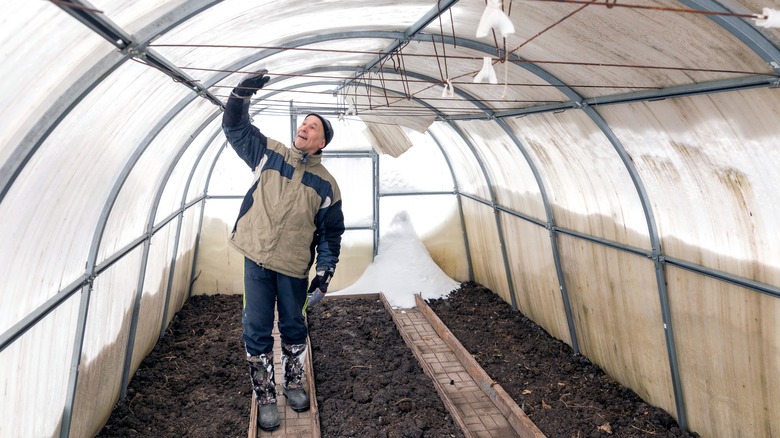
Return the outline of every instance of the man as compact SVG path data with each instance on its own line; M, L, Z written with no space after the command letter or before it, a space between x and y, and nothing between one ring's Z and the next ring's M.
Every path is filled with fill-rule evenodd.
M249 363L251 383L258 402L258 425L265 430L272 430L279 426L280 418L277 405L272 331L276 304L282 345L283 391L291 408L297 412L308 410L310 401L301 381L304 370L307 334L305 311L322 298L333 275L338 260L344 226L340 190L335 180L321 163L321 151L333 138L333 129L329 121L317 114L309 114L299 127L292 148L266 137L249 120L250 97L268 82L267 69L247 77L233 90L226 105L222 123L223 130L232 147L254 172L254 183L246 194L230 239L232 245L245 256L244 281L243 338ZM307 292L308 274L315 257L316 248L316 275Z

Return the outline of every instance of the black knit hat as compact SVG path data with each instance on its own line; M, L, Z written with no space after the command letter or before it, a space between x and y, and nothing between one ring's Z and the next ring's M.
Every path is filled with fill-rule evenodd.
M332 139L334 134L332 126L330 122L322 116L316 113L309 113L306 117L310 116L314 116L318 118L322 123L323 129L324 131L325 143L326 147Z

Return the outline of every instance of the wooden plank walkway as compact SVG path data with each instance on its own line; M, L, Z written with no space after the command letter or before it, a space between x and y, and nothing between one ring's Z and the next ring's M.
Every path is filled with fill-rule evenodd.
M504 390L487 375L481 367L419 296L415 296L417 308L411 309L393 309L382 294L382 300L395 321L403 337L418 358L426 373L431 377L438 392L457 423L468 437L488 438L507 437L541 438L545 436L530 420Z
M273 332L274 344L275 377L277 385L277 401L281 422L278 428L270 432L264 431L257 426L257 407L256 398L253 392L250 411L249 438L276 438L280 437L311 438L319 438L321 434L312 367L311 348L307 348L307 357L303 381L311 400L311 408L307 411L298 413L288 407L286 398L282 392L282 385L284 373L281 364L281 339L275 319Z
M533 424L500 385L494 382L428 306L419 296L415 296L417 309L393 309L383 294L330 296L328 299L347 299L351 297L378 296L393 319L402 337L417 358L426 374L431 378L439 395L455 422L468 438L545 438L544 434ZM280 427L269 433L256 427L257 406L253 395L248 438L280 437L320 437L319 415L312 367L311 348L307 348L307 364L304 378L311 400L311 407L309 411L298 413L289 408L280 388L283 374L281 367L281 342L276 324L273 333L275 340L275 370L278 392L278 403L281 420Z

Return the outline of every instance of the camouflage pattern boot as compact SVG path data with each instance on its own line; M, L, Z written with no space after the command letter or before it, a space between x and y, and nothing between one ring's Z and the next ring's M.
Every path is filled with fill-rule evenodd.
M280 425L280 417L277 405L277 396L275 379L274 375L273 352L254 356L248 356L250 371L250 377L254 393L256 396L258 406L257 423L260 428L266 431L272 430L276 428Z
M299 344L291 345L282 343L282 365L284 370L283 393L288 400L288 403L293 410L297 412L302 412L308 410L310 406L310 399L304 388L302 381L304 370L305 353L307 346L306 344Z

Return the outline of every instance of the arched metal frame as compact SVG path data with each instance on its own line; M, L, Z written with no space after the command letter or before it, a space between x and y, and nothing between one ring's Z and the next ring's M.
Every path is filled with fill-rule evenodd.
M62 8L116 46L120 51L107 54L71 86L37 122L12 153L0 172L0 203L31 157L55 128L81 100L124 62L132 57L139 57L186 84L193 83L186 74L146 47L153 38L174 28L191 17L220 2L216 0L193 0L157 20L132 37L104 17L87 9ZM537 66L524 62L520 65L553 85L561 85L571 102L473 116L449 117L449 121L476 118L499 120L503 117L553 111L568 108L582 108L607 137L626 165L642 201L649 228L652 248L649 254L655 264L664 321L670 321L663 266L668 263L696 273L780 298L780 289L699 265L663 256L649 201L640 179L625 150L605 122L592 107L598 105L623 103L779 85L774 77L754 76L674 87L646 92L629 93L597 98L583 99L562 83ZM187 206L184 200L179 210L156 226L150 226L147 233L134 240L101 263L96 265L96 255L108 215L123 183L132 166L128 163L106 202L96 229L85 274L53 296L0 336L0 352L7 347L50 312L77 292L82 291L79 320L73 357L77 369L93 281L98 275L140 245L144 243L144 262L141 270L145 272L151 235L176 217L180 220L184 210L202 201L202 197ZM780 51L757 30L738 18L713 15L708 17L743 42L770 65L776 72L780 72ZM362 32L329 34L288 43L290 48L327 40L370 37L396 39L396 46L406 40L431 41L430 36L418 33L428 23L457 2L449 1L428 13L406 32ZM199 95L221 107L221 102L207 91L208 87L224 79L228 74L218 74L202 86L187 85L195 94L176 105L157 126L160 130L182 109ZM687 427L674 350L674 339L670 323L665 331L672 370L679 425ZM580 237L634 253L643 253L641 249L627 248L622 245L556 227L550 215L547 225L554 243L554 235L559 232ZM680 0L685 4L699 9L723 12L729 11L712 0ZM471 48L485 46L473 41L438 36L440 41L452 41ZM72 404L77 376L72 373L68 391L68 399ZM273 53L264 53L253 60L242 60L247 65ZM69 436L69 429L64 420L60 435ZM492 202L482 201L498 210L510 212ZM69 425L70 413L63 412L63 418ZM381 56L363 72L372 68L382 60ZM519 148L524 149L517 139L512 138ZM156 211L159 195L151 209ZM83 4L77 0L71 0L75 5ZM511 135L505 124L500 126ZM170 175L177 159L168 171ZM184 145L179 157L188 146Z

